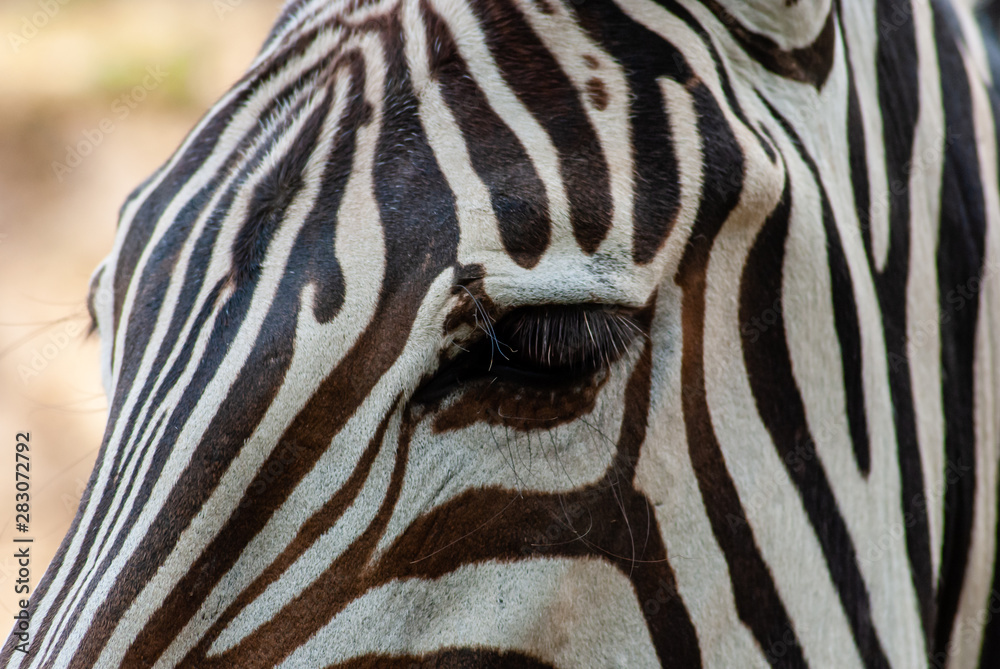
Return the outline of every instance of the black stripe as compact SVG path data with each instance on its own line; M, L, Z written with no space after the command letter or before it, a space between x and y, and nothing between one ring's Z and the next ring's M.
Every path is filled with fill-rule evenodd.
M777 314L775 325L754 334L754 340L743 333L743 349L749 381L759 414L774 442L775 448L796 488L823 552L830 576L836 588L860 655L866 666L880 668L889 666L871 619L871 608L865 584L857 564L854 546L810 434L804 404L796 384L785 334L782 295L782 272L775 269L784 267L786 242L790 223L792 193L790 182L786 187L781 202L760 232L748 257L740 285L740 321L746 322L769 309Z
M987 0L976 5L975 12L976 17L988 59L992 81L996 90L996 84L1000 82L1000 40L998 36L1000 25L1000 3L995 0Z
M352 102L339 122L334 148L326 165L316 201L295 242L282 279L261 330L265 335L258 342L209 430L209 434L232 435L217 440L212 446L212 459L224 462L235 454L249 434L242 422L248 412L245 397L254 394L257 387L270 386L276 391L290 362L299 312L302 307L301 292L306 285L315 284L316 316L321 322L332 317L342 304L343 282L334 247L337 224L336 216L351 169L355 148L356 128L368 120L367 106L363 98L364 84L364 65L348 52L343 59L351 71L351 90L347 97ZM262 501L259 494L273 478L274 467L280 467L283 476L293 469L287 458L300 458L297 448L289 449L286 445L276 449L249 487L251 492L211 545L196 562L192 570L198 576L192 580L190 572L168 596L133 644L126 659L136 656L148 658L159 657L171 635L189 619L216 581L205 577L211 569L229 568L244 544L232 530L247 531L246 522L240 518L249 513L258 522L264 523L270 515L256 506ZM189 474L197 479L188 488L199 491L216 483L211 479L197 480L200 468L193 466ZM307 150L313 138L306 136L296 145ZM282 339L275 333L285 333L286 344L276 346Z
M124 394L130 391L142 356L130 352L146 350L169 284L168 278L174 271L178 256L204 209L241 159L257 143L254 153L243 165L210 215L190 262L168 334L154 364L157 369L164 365L204 283L204 270L208 265L219 229L247 176L255 171L280 138L285 126L280 122L265 135L264 129L277 118L297 115L305 101L300 99L288 110L283 109L306 82L311 82L326 65L321 63L281 90L261 111L260 120L239 141L206 184L183 206L153 250L137 284L136 305L144 306L131 315L125 331L125 350L108 424L117 424L119 406ZM189 170L176 173L174 181L162 183L149 197L133 220L132 227L148 227L142 235L151 234L153 225L180 190L200 166L201 156L198 141L189 150L198 154L193 158L184 157L179 163L189 166ZM138 398L137 407L144 405L155 379L149 379ZM123 299L128 287L115 285L115 297ZM120 257L116 271L116 283L122 262L128 262ZM135 267L131 266L125 272L130 280ZM143 249L138 249L134 258L136 262ZM148 236L134 241L148 243ZM121 312L116 312L116 324Z
M978 322L980 277L985 256L986 217L969 82L955 36L947 28L950 9L933 2L946 126L950 133L945 142L941 216L937 257L941 322L942 399L944 404L946 469L945 482L943 548L938 576L938 611L933 640L933 659L946 657L965 576L971 541L977 473L975 455L974 380L976 331Z
M330 665L327 669L519 669L555 669L552 665L520 652L491 650L480 648L474 649L448 649L417 655L398 656L368 655L341 663Z
M979 665L984 668L1000 666L1000 558L1000 503L1000 495L998 495L995 507L994 554L994 566L990 591L985 603L987 616ZM990 21L989 25L984 27L984 32L989 32L983 37L987 40L994 78L994 82L1000 81L997 77L1000 72L1000 51L995 30L996 20L1000 20L1000 4L992 2L980 9L993 17L980 16L980 21ZM993 121L994 138L1000 136L1000 96L995 85L989 91ZM1000 174L1000 155L998 158L998 174ZM1000 470L996 480L1000 483Z
M409 73L402 59L403 45L391 41L387 35L387 50L395 57L391 49L398 49L401 53L391 66L390 78L385 95L386 105L384 127L379 141L377 165L374 177L374 190L385 232L387 265L383 296L416 291L422 297L436 275L455 260L460 232L456 214L455 201L428 142L417 111L418 107ZM415 277L421 277L421 282L414 284Z
M712 424L705 388L704 314L706 273L711 248L723 224L740 200L745 164L742 150L710 92L702 83L692 90L699 119L699 135L713 139L705 145L704 163L729 168L706 170L702 198L690 241L674 281L683 289L682 321L684 325L681 373L681 396L689 452L707 514L716 540L724 555L731 577L736 609L741 620L753 634L772 666L799 668L807 666L793 627L748 523Z
M653 644L663 667L701 667L701 655L696 631L677 589L675 576L655 521L655 511L647 498L634 487L635 467L647 435L653 343L649 338L629 377L621 404L625 407L613 459L602 479L572 491L555 494L487 488L473 489L421 515L383 552L375 568L379 578L365 588L398 579L437 579L468 563L562 557L599 559L611 563L633 583L637 606L642 612ZM652 313L650 308L638 317L642 329L647 332ZM414 555L427 555L426 559L414 560ZM452 545L458 550L443 550Z
M855 459L860 471L867 477L870 467L870 438L867 425L865 397L863 383L863 367L861 334L853 283L827 192L821 181L818 169L810 155L805 151L800 139L786 120L764 98L760 96L793 142L800 156L809 168L820 192L831 282L831 297L840 352L845 394L845 411L847 416Z
M870 438L867 421L866 406L863 378L863 352L859 318L852 279L826 191L822 186L818 173L811 159L803 152L803 157L809 166L821 191L823 211L823 222L828 254L836 331L840 349L847 415L855 461L860 471L866 478L870 470Z
M924 474L917 435L912 383L907 345L907 287L909 274L910 230L909 182L917 119L920 109L918 56L912 6L899 0L880 0L875 8L879 35L876 57L879 105L882 115L888 194L889 247L883 272L878 272L870 249L869 258L882 315L897 444L897 457L900 467L902 512L908 521L905 525L907 554L928 645L934 618L934 594Z
M871 192L865 134L859 101L854 83L854 78L852 73L849 77L850 84L848 105L848 141L852 188L854 193L855 208L860 226L861 240L870 266L873 266L872 234L871 230L873 209L871 203Z
M634 182L633 224L634 228L632 258L638 264L650 263L662 246L674 224L680 203L679 173L670 123L658 79L665 76L687 86L694 76L683 54L671 44L628 16L614 2L586 2L576 9L581 24L598 43L622 66L629 86Z
M872 196L869 175L865 127L856 84L856 78L850 60L849 45L846 40L840 40L845 52L844 59L848 82L848 116L847 139L852 186L856 214L860 223L861 237L870 262L872 257L871 236ZM862 468L867 472L867 467Z
M586 113L578 92L555 59L535 34L517 7L509 0L472 0L471 5L476 13L492 54L505 80L548 134L559 155L561 177L570 206L570 221L576 240L585 253L594 253L611 228L613 211L608 170L603 149Z
M842 365L846 403L845 407L855 459L860 471L866 476L870 469L870 436L868 431L863 376L862 340L853 283L828 195L814 160L805 149L799 136L785 118L758 92L758 96L792 141L798 153L809 169L820 193L831 283L831 297Z
M399 41L402 30L396 19L381 27L388 59L383 127L376 151L373 181L386 247L386 270L379 304L367 328L352 349L324 381L282 437L282 443L296 445L303 454L286 474L269 486L263 510L276 508L309 470L403 350L417 312L432 281L455 262L459 232L454 201L428 143L416 111L418 107ZM225 655L209 659L202 658L209 648L204 642L194 649L188 659L200 667L229 666L250 654L260 662L276 663L316 630L294 623L294 638L287 637L290 618L269 621L243 644ZM306 615L317 625L323 624L334 611L344 604L330 588L322 590L323 611L314 606L305 611L292 602L296 622ZM401 483L412 424L401 435L391 492L383 502L387 516ZM258 514L243 513L235 550L241 550L263 526ZM349 560L356 553L373 550L376 526L370 526L359 543L345 554ZM273 643L270 636L278 628L285 630L285 643ZM214 568L205 578L215 582L226 572ZM338 585L351 586L340 579L341 570L332 578ZM308 595L318 585L313 583L299 599Z
M156 322L180 252L196 222L230 170L256 137L255 130L241 138L214 177L190 200L183 206L154 250L139 282L136 303L143 306L131 315L127 328L125 355L108 424L117 424L120 419L119 412L127 395L131 391L142 355ZM215 206L193 248L167 333L152 365L152 369L161 370L177 347L177 342L204 285L206 268L209 264L222 223L228 215L244 183L256 171L287 129L287 118L298 116L305 102L301 100L284 113L285 120L273 127L267 136L261 139L254 153L243 165ZM153 406L159 406L173 387L173 382L161 384L156 396L149 399L159 375L152 375L145 380L125 430L129 440L139 443L147 426L141 426L138 433L134 432L136 420L143 407L151 402ZM191 329L191 340L184 345L165 379L176 380L188 364L200 326ZM287 87L266 106L261 118L267 118L301 85L301 81ZM206 301L210 309L219 295L217 286ZM314 69L305 78L310 78L318 70ZM119 471L125 467L116 463L115 467Z
M421 5L426 17L428 54L432 76L437 80L443 96L460 128L474 169L489 191L504 249L522 267L531 268L537 264L550 242L551 228L548 198L543 184L517 135L498 117L469 71L446 23L430 6L427 0L422 0Z

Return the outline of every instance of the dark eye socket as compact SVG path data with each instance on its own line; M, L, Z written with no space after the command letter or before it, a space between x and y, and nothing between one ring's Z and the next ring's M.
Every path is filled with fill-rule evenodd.
M483 379L498 380L520 385L554 387L576 383L617 361L642 331L634 320L635 310L622 307L589 304L585 305L547 305L518 308L501 318L474 344L455 358L443 364L436 374L419 388L414 399L421 402L430 402L444 396L461 385Z

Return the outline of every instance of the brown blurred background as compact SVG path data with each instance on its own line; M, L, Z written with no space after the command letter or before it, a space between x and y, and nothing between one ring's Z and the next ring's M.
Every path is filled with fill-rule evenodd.
M89 275L112 246L118 208L128 193L164 161L202 114L236 80L251 61L280 8L281 0L4 0L0 6L0 617L16 611L14 537L32 536L31 593L70 525L100 446L107 406L100 379L96 336L88 337L85 299ZM22 535L15 529L15 440L17 432L30 432L31 532ZM90 155L73 157L69 149L82 143ZM5 636L11 624L0 622L0 636Z

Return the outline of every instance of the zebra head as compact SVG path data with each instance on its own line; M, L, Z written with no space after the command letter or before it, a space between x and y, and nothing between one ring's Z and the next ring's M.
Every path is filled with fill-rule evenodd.
M125 202L114 250L94 275L91 298L111 408L104 444L75 522L32 602L36 637L25 654L4 648L9 666L383 667L919 666L946 649L961 667L976 663L984 632L951 638L956 619L982 605L993 571L996 496L997 370L981 360L1000 345L979 331L998 314L995 279L960 308L949 307L946 286L982 274L988 248L997 251L996 153L986 52L965 10L925 2L556 0L290 1L248 73L200 122L173 157ZM913 346L913 323L934 322L927 348ZM938 497L927 492L946 478L946 462L965 467Z

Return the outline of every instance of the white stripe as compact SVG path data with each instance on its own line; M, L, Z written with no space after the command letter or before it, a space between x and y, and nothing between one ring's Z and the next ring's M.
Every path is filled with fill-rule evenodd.
M801 384L812 434L818 435L817 449L824 466L829 469L831 486L856 548L859 566L871 599L873 624L890 662L908 662L907 658L919 650L922 635L905 546L906 519L899 514L900 486L893 405L889 389L887 356L880 309L851 194L850 169L844 146L847 123L847 84L842 51L838 51L837 66L823 91L818 94L811 87L775 88L773 103L794 127L807 153L813 156L828 196L851 276L862 342L863 384L872 470L864 481L855 472L843 409L842 383L829 380L843 378L839 369L821 377L809 359L824 353L818 342L804 343L816 334L804 329L815 316L793 310L813 306L805 296L817 291L803 282L801 302L789 301L792 310L786 320L793 359L801 360L795 367L796 376L806 379ZM813 180L809 178L795 182L799 191ZM786 261L797 263L797 255L790 251ZM784 150L787 159L793 155L791 148ZM829 402L837 394L837 408ZM873 138L882 141L881 130ZM908 602L900 607L898 598ZM868 154L869 166L874 155Z
M558 153L547 133L505 81L486 44L486 38L477 19L465 3L454 0L431 0L430 4L448 26L472 77L478 85L490 107L518 138L545 187L549 203L549 212L553 228L553 238L573 239L569 221L569 203L562 180Z
M731 582L740 576L730 573L724 556L713 536L713 532L690 458L681 400L683 389L680 369L683 333L681 322L681 290L669 279L660 288L651 335L654 342L671 344L654 344L649 429L636 470L635 488L647 496L656 513L657 522L677 584L678 592L697 632L705 668L764 667L769 666L759 645L737 613ZM641 602L643 608L656 610L668 602L659 590L649 602Z
M609 194L613 200L612 227L598 252L620 258L631 258L632 246L634 192L631 125L629 117L631 94L622 66L602 50L584 31L564 4L559 2L551 3L553 14L542 13L534 0L514 0L536 35L556 61L560 70L571 82L600 144L607 167L609 182ZM596 110L587 92L587 82L595 78L604 85L608 104L604 110ZM591 69L583 61L584 56L589 56L598 62L597 68ZM553 248L559 249L557 237Z
M568 495L612 475L625 407L622 400L639 352L634 350L614 365L590 412L564 425L549 428L540 422L537 430L522 431L479 421L467 427L442 433L434 429L433 417L414 429L404 484L392 516L377 546L377 553L386 550L422 515L457 498L469 490L488 489ZM552 520L564 541L575 539L577 526L587 524L582 517L579 522L571 514L563 521ZM547 541L544 537L530 536L528 542ZM440 410L447 411L450 405L446 404Z
M205 524L204 532L214 537L221 527L221 521L208 523L213 518L226 519L234 510L249 483L298 412L303 407L368 326L377 305L385 268L383 234L372 182L374 155L382 127L384 63L378 39L363 40L366 56L366 100L373 105L372 122L358 130L355 159L337 218L335 247L345 284L345 301L336 317L327 324L315 322L311 305L312 287L305 289L296 337L295 354L285 376L286 380L254 435L250 438L217 488L226 495L213 495L196 521ZM259 533L203 603L200 610L160 660L163 667L181 659L244 589L270 565L295 537L301 527L343 483L350 471L350 466L337 466L338 458L357 459L367 445L367 439L353 439L330 449ZM386 392L368 399L343 430L350 435L374 434L378 421L394 398ZM197 551L198 536L187 537L192 551ZM180 563L174 571L189 570L190 561ZM171 558L181 560L185 551L178 551Z
M472 647L523 652L561 669L651 669L660 667L645 621L636 603L634 590L626 575L604 560L545 559L506 563L486 562L462 567L435 580L412 579L391 582L376 588L351 603L280 665L283 669L313 669L373 653L398 655L430 653L452 647ZM385 611L410 611L407 615L385 615Z
M968 5L962 2L953 2L953 8L958 19L962 35L955 35L964 41L963 55L966 59L966 67L974 71L969 74L984 82L988 86L992 86L992 73L983 36L976 19Z
M237 614L221 632L207 652L207 656L219 655L235 647L260 627L281 615L281 611L326 572L331 566L375 520L385 499L394 468L399 458L400 417L403 412L397 408L364 484L357 496L336 522L297 557L295 561ZM285 550L296 535L269 524L259 536L259 544L274 544L274 532L279 529ZM232 576L241 577L238 564L227 575L229 583L223 582L215 590L231 599L241 591L232 589ZM333 466L327 462L319 462L314 471L325 474L331 471L346 474L350 472L349 466ZM329 499L343 484L336 486L324 485L329 489L320 491L312 490L311 480L299 488L322 493L321 501ZM324 457L327 461L343 459L346 444L335 441L326 454L336 454L341 457ZM212 609L208 601L202 610L215 620L225 609ZM197 615L187 627L204 627L206 622ZM199 638L186 629L187 635L191 646ZM161 667L171 666L167 656L157 664ZM362 442L354 442L351 446L367 446ZM292 507L290 498L282 507ZM184 656L177 652L175 659L180 660ZM218 595L208 598L218 602Z
M447 184L455 199L455 206L460 232L458 243L457 259L462 265L482 264L488 274L505 271L514 262L504 249L489 191L473 167L464 136L441 93L439 84L429 71L426 31L417 0L410 0L403 5L403 22L407 62L419 103L419 114L422 127Z
M320 36L304 55L290 61L287 66L263 82L256 82L257 88L219 137L211 154L188 179L169 204L162 212L137 261L124 299L119 322L115 323L116 331L112 389L116 386L124 354L127 328L138 289L138 281L159 241L174 222L180 211L220 170L231 151L241 138L261 123L260 114L290 82L295 81L310 68L319 63L340 40L340 30ZM116 267L121 247L133 222L131 218L134 212L128 217L123 217L112 256ZM174 157L177 161L188 150L186 142ZM300 99L307 91L300 87L293 98ZM293 102L289 101L284 110L277 110L276 115L280 118ZM273 127L275 122L273 117L265 121L266 127ZM146 354L154 347L147 345Z
M698 124L699 118L692 95L684 85L665 77L658 80L662 97L669 120L671 133L678 170L679 206L675 221L657 261L653 263L655 275L670 282L687 248L703 195L702 191L704 178L704 159L702 138Z
M910 251L907 290L907 357L909 361L914 413L922 466L931 556L932 574L938 574L943 543L944 479L946 468L944 457L944 413L941 391L941 317L939 301L937 250L941 205L941 184L945 151L952 140L947 136L931 9L927 4L920 2L914 5L914 19L919 60L920 111L916 127L909 187L910 207Z
M840 4L844 28L844 37L850 52L850 58L865 136L865 152L868 168L868 179L870 191L870 212L860 212L861 224L869 226L873 257L876 269L880 272L884 269L887 258L889 242L889 188L885 154L882 112L878 94L879 89L877 65L878 26L875 4L870 0L854 0ZM811 155L822 155L810 150ZM852 277L856 275L852 267ZM837 153L844 151L838 148Z
M453 271L447 270L437 277L430 288L414 323L413 333L397 363L383 376L313 468L202 605L201 613L212 617L207 621L193 620L184 637L169 654L172 660L180 659L179 649L195 645L207 628L204 622L213 622L223 611L210 608L216 604L227 605L293 541L299 529L336 491L376 431L379 423L400 392L410 392L417 382L437 341L425 334L440 331L454 278ZM304 589L318 574L325 561L326 565L367 527L364 520L369 509L363 502L356 512L355 526L347 528L344 523L339 523L322 537L286 572L284 586ZM237 473L234 466L232 475L240 481L220 483L219 490L229 489L224 495L213 495L197 521L221 526L221 522L210 519L217 513L224 520L241 500L250 477ZM251 612L275 614L290 593L271 587L252 605ZM243 617L227 638L234 643L267 620ZM179 561L185 560L183 547L204 547L201 538L183 537L185 546L179 545L171 556ZM239 456L250 466L241 464L240 469L259 469L261 460L251 453L252 449L244 448ZM368 495L384 493L385 478L380 479L374 468ZM264 444L275 443L273 435L254 435ZM383 457L394 455L394 450L384 448ZM390 428L386 438L391 440L395 436ZM161 588L150 586L153 593ZM310 359L303 357L303 365Z

